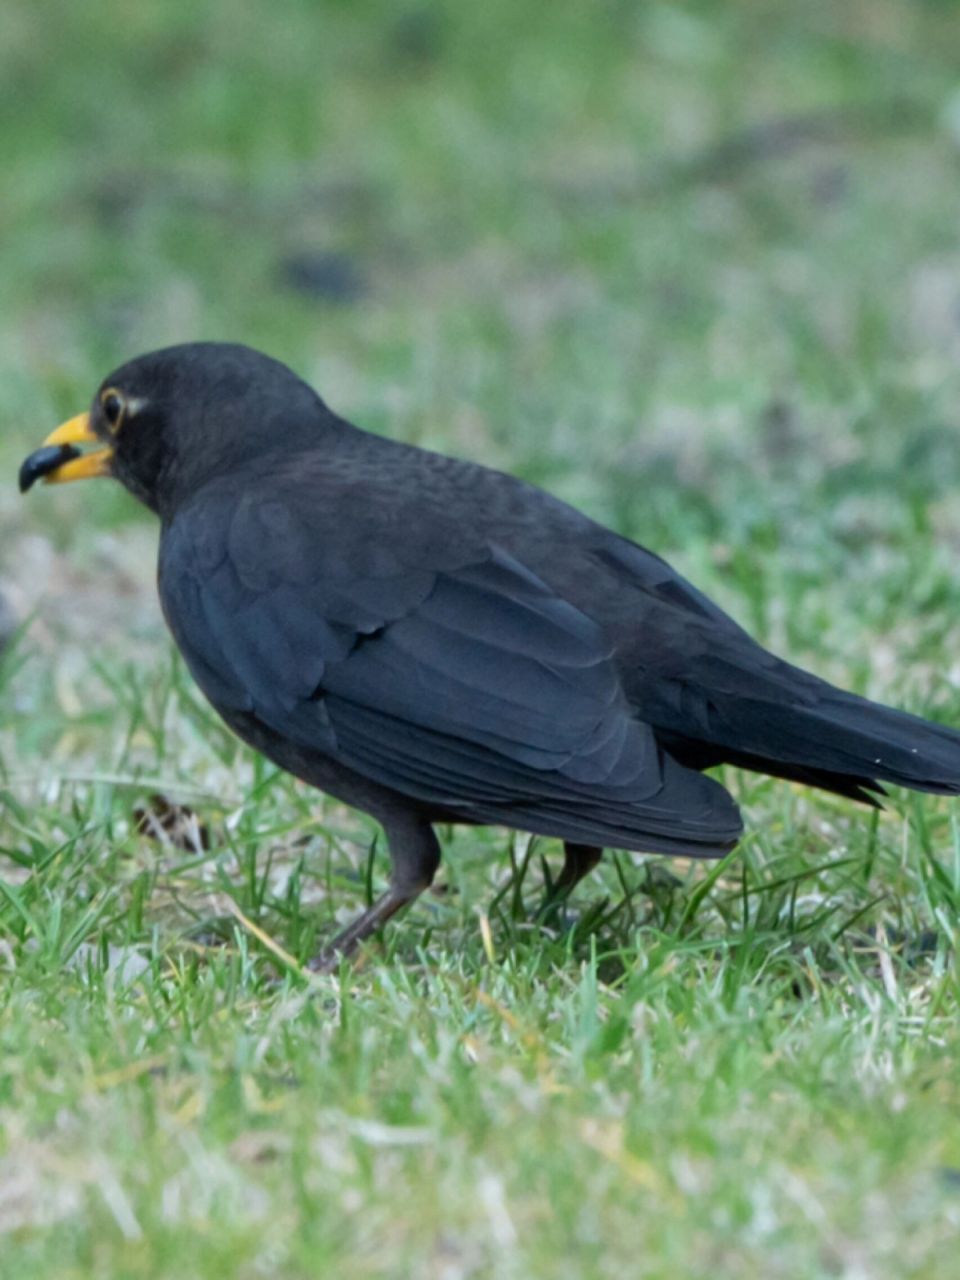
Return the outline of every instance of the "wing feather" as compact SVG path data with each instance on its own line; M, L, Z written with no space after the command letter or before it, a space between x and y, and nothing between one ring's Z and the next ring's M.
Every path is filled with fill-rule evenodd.
M606 632L502 548L484 543L469 547L456 564L447 547L441 565L412 568L388 547L332 549L269 501L267 515L245 496L242 502L206 504L198 535L187 507L164 532L161 551L161 595L172 630L196 679L217 706L249 712L274 732L327 755L376 782L475 821L501 821L536 831L636 847L718 853L735 841L740 829L735 807L721 787L671 761L627 701ZM220 510L220 555L210 515ZM348 563L367 565L367 573L343 571Z

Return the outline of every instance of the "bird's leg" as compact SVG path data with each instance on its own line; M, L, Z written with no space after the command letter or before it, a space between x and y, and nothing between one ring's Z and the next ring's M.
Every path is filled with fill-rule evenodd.
M402 814L383 823L392 864L389 889L345 928L309 963L308 968L318 972L336 971L342 957L350 955L358 946L431 885L440 862L440 848L435 834L429 823L415 815Z
M553 917L566 901L578 883L600 863L603 850L598 847L566 841L564 845L564 862L559 876L553 885L541 909L541 916L545 918Z

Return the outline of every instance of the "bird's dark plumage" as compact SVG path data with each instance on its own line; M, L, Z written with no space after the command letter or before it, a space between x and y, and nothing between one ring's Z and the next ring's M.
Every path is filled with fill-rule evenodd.
M371 813L385 825L395 866L391 892L337 940L347 950L430 882L439 857L431 822L496 823L562 838L567 844L566 888L593 863L601 846L715 858L732 848L742 831L737 807L724 789L700 770L728 762L874 803L884 781L933 792L960 793L960 733L843 692L771 655L661 559L514 477L367 434L339 418L284 366L244 347L194 343L141 357L106 378L88 417L65 424L23 468L33 477L51 469L51 449L71 446L57 479L111 472L161 516L159 588L166 619L197 683L236 731L292 773ZM75 459L76 442L93 438L107 449Z

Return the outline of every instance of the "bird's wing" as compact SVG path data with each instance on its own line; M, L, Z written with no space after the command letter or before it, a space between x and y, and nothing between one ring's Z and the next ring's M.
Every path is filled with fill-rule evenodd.
M199 501L179 513L162 536L160 585L166 616L195 678L216 706L249 714L303 749L327 754L369 779L422 801L478 821L497 821L576 839L647 849L717 853L734 843L741 828L734 804L715 782L683 769L661 751L650 727L637 719L628 705L605 632L502 548L451 536L426 546L420 531L414 557L399 526L392 543L381 540L374 521L365 543L357 529L326 539L290 506L249 498Z

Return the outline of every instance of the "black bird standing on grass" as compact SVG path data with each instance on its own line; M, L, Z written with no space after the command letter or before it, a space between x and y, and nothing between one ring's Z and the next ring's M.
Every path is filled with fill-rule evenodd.
M331 965L431 884L441 858L434 823L498 824L563 839L566 855L557 890L568 893L608 847L708 858L727 854L742 833L740 814L729 793L700 771L725 762L875 804L881 781L948 795L960 792L960 733L849 694L771 655L659 557L510 475L368 434L340 418L284 365L242 346L197 343L142 355L109 375L88 411L59 427L22 465L20 485L112 474L160 517L159 592L167 622L198 685L234 731L286 771L374 817L386 832L393 867L388 892L337 936L316 965Z

